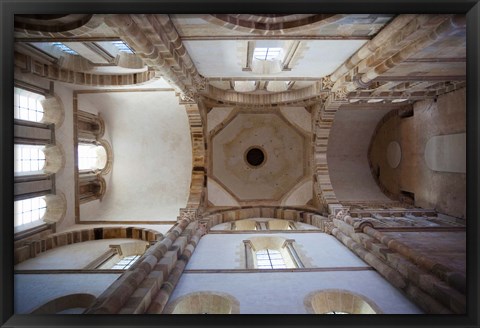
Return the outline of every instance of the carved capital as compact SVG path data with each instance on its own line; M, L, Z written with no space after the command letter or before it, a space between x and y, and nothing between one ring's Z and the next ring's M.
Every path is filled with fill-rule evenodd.
M346 87L343 87L334 92L334 96L335 100L345 101L347 99L347 95L348 93L346 89Z
M204 91L206 88L207 82L206 78L203 77L199 75L197 77L196 75L193 79L194 88L195 88L197 92L200 91Z
M180 211L179 220L186 219L192 221L196 219L197 217L197 209L195 208L181 208Z
M179 100L180 105L181 104L196 104L195 97L196 99L197 94L192 90L187 90L186 92L178 94L180 102Z
M332 80L330 75L325 77L322 80L322 89L326 89L331 90L334 84L334 82Z
M350 209L346 207L343 207L342 209L338 211L335 215L335 218L339 219L343 219L346 216L350 216Z

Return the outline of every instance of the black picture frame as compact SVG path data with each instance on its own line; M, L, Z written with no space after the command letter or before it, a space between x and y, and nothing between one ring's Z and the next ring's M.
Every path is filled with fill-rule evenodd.
M257 327L261 326L286 327L313 326L328 327L332 326L445 327L479 327L478 243L479 235L478 225L479 183L479 96L480 92L479 75L480 5L477 0L392 0L346 0L328 1L260 0L226 1L182 0L172 1L96 0L64 1L3 0L1 4L1 29L0 50L1 62L0 97L2 102L0 140L1 191L0 206L2 213L0 224L1 241L0 250L0 321L1 327L121 327L240 326ZM108 14L121 13L236 13L313 13L427 13L431 14L450 13L465 13L467 17L467 272L468 286L466 315L398 315L352 316L278 315L247 315L213 316L191 315L187 316L153 315L13 315L13 220L8 219L13 217L13 109L13 23L15 14L104 13Z

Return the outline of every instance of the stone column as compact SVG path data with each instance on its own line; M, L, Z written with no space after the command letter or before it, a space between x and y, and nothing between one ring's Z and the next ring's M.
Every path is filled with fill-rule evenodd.
M139 287L144 281L149 282L150 289L145 288L149 295L143 295L139 301L143 304L142 309L139 309L139 313L144 313L146 309L150 306L150 302L146 302L148 297L150 300L152 294L156 292L166 277L163 277L161 271L157 272L155 269L159 263L185 229L193 219L186 217L178 221L165 237L149 248L136 264L115 281L103 294L98 297L96 302L84 313L89 314L114 314L119 312L126 304L128 300L132 300L133 292L140 291Z
M56 145L46 145L42 150L45 155L45 159L44 172L52 174L55 173L64 168L65 164L65 158L63 148L58 142Z
M362 230L363 232L379 241L390 249L402 255L426 271L430 272L462 293L466 293L466 278L464 274L460 273L425 256L420 254L406 245L396 240L369 226L365 226Z
M65 115L64 111L63 104L60 98L56 96L46 96L46 98L40 102L44 111L41 123L51 124L55 124L56 128L60 127L64 120L64 115Z
M293 244L296 241L292 239L287 239L284 244L283 247L285 247L287 250L290 256L295 264L297 268L303 268L305 267L298 254Z
M200 239L205 233L205 227L200 226L196 231L189 243L182 254L179 258L167 281L163 284L159 291L154 298L152 296L152 301L146 312L146 313L151 314L160 314L163 310L169 299L182 274L198 243Z
M253 254L255 251L255 249L252 244L250 240L243 240L244 245L245 263L245 268L248 269L254 269L254 263Z

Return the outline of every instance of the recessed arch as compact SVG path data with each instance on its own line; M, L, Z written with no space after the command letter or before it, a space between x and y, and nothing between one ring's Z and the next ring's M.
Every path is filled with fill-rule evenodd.
M283 32L284 30L295 31L303 28L322 25L336 21L342 18L342 15L326 14L299 14L276 16L274 17L262 15L242 14L212 14L204 17L205 19L211 23L219 25L229 29L257 34L278 34Z
M166 307L163 313L174 314L240 314L240 304L238 300L230 294L217 292L203 291L188 294L180 297Z
M30 313L32 314L81 314L87 308L95 302L96 298L94 295L85 293L77 293L75 294L71 294L58 297L38 307Z
M346 290L331 289L329 290L321 290L312 292L307 295L304 300L304 304L308 313L313 314L333 314L332 312L352 314L381 314L382 312L378 306L373 301L362 295Z
M90 170L96 173L99 173L104 175L109 173L111 171L113 164L113 153L112 148L108 141L102 139L98 141L91 143L78 143L78 168L80 171L85 170Z

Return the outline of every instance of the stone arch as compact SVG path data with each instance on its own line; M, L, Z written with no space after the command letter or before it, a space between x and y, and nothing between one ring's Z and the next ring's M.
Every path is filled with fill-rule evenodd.
M45 164L43 170L44 172L52 174L56 173L63 169L65 165L65 156L63 148L60 143L53 145L46 145L43 149L45 156Z
M128 238L143 240L149 242L154 242L160 240L164 235L154 230L137 227L131 227L120 226L116 227L105 227L91 228L57 233L46 236L38 236L24 239L15 243L14 248L14 265L35 257L39 254L55 248L76 243L87 241L103 239Z
M305 223L319 228L323 231L328 231L327 226L331 219L322 215L321 213L316 210L290 206L260 206L256 207L232 208L202 213L202 217L201 220L205 222L209 229L214 226L222 223L235 222L239 220L257 218L264 218L284 220Z
M256 94L246 93L230 92L216 87L210 84L207 85L206 90L207 92L203 96L215 102L220 102L223 106L226 105L236 106L240 105L246 107L262 107L263 104L268 104L263 106L270 106L274 105L281 106L308 106L320 100L324 91L321 90L320 83L318 82L301 89L267 94Z
M15 30L30 35L52 37L65 37L80 36L98 27L103 21L102 15L82 14L69 14L63 15L41 14L36 14L34 15L15 15L14 24Z
M205 291L196 292L187 294L178 298L166 307L163 313L174 314L240 314L240 304L238 300L230 294L217 292Z
M321 290L312 292L307 295L304 300L304 304L308 313L313 314L327 314L330 312L341 312L351 314L381 314L382 312L376 304L365 296L346 290L330 289L332 290Z
M65 217L67 206L65 195L61 192L57 192L57 194L50 194L45 196L44 199L46 203L46 211L42 219L45 223L50 224L57 223L61 221Z
M102 140L99 140L99 146L103 147L104 151L105 152L102 151L98 156L102 163L105 162L105 164L101 170L100 169L100 174L104 175L109 174L113 166L113 152L112 147L108 141L104 139L100 139Z
M44 111L42 121L40 122L50 124L54 124L57 128L61 126L64 120L65 113L63 103L59 96L46 95L44 100L41 101L41 104Z
M219 25L225 28L243 32L266 35L274 35L281 34L287 31L296 31L307 28L317 27L325 24L332 23L344 17L343 15L325 14L304 14L282 15L269 16L250 14L213 14L211 15L205 15L204 19L213 24Z
M58 297L38 307L30 313L33 314L57 314L68 313L65 311L70 310L68 314L81 314L87 308L95 302L96 298L94 295L85 293L77 293L75 294L70 294Z
M25 71L34 75L51 80L85 86L111 86L134 85L142 85L151 82L160 78L156 71L150 70L135 73L121 74L96 74L89 72L83 72L75 70L63 69L59 69L59 65L47 65L27 55L15 52L15 66Z

